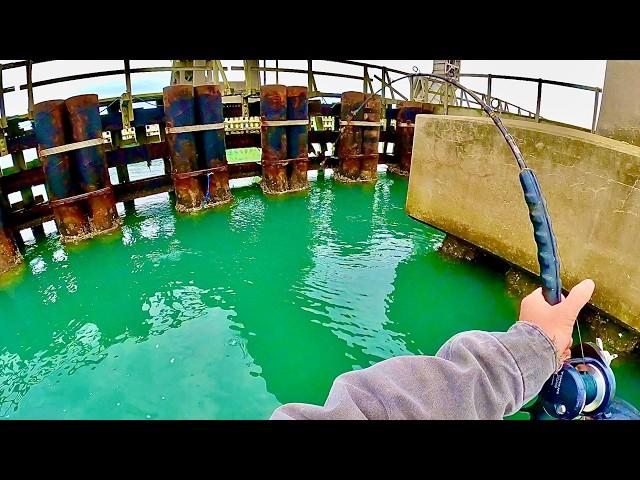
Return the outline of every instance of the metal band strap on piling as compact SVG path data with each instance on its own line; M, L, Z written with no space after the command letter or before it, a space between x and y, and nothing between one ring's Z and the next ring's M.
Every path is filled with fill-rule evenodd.
M261 120L261 125L264 126L278 127L283 126L300 126L309 125L309 119L303 120Z
M340 126L350 126L373 127L382 127L381 122L377 121L378 122L374 121L346 120L340 120Z
M262 164L269 165L286 165L291 162L308 162L310 158L306 157L299 157L297 158L288 159L280 160L262 160Z
M165 132L168 134L176 134L193 132L200 131L217 130L224 129L225 127L224 123L215 123L211 124L207 124L195 125L172 127L166 127Z
M212 172L219 171L225 171L228 169L228 165L219 165L221 166L212 167L205 169L194 171L189 172L173 173L172 177L179 180L207 174Z
M363 160L377 158L375 159L379 159L380 154L378 153L370 153L368 154L352 154L346 155L347 160L348 159L358 159Z
M397 124L397 127L414 128L415 126L415 124L413 123L402 122Z
M108 186L101 189L93 191L62 199L56 200L51 200L48 204L53 208L54 208L68 204L87 199L93 197L102 195L111 192L111 186Z
M112 142L108 139L100 138L93 139L77 142L58 146L39 150L39 158L45 157L49 155L53 155L57 154L81 149L105 144Z

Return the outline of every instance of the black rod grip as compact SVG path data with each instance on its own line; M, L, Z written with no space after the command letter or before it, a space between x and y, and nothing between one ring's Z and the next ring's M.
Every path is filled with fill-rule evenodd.
M537 247L537 254L542 284L542 292L545 299L551 306L561 302L561 290L560 267L556 242L546 204L537 179L533 171L527 168L521 171L519 176L534 232L534 237Z

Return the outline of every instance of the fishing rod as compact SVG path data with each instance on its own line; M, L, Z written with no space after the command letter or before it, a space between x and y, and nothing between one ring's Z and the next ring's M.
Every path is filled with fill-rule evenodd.
M640 411L624 400L614 399L616 387L615 377L609 363L616 357L605 350L599 337L595 343L582 343L579 322L576 322L580 343L571 349L571 357L547 380L536 401L529 409L523 409L531 414L531 419L595 419L599 420L622 419L640 419ZM511 149L519 169L519 178L532 225L537 252L543 296L547 303L553 306L561 302L562 286L560 275L560 264L556 238L544 196L534 171L529 168L513 137L508 131L494 109L473 91L451 78L443 75L419 73L418 68L414 66L414 73L405 75L386 84L390 85L405 78L426 77L450 84L471 96L492 120ZM381 92L382 86L377 92L369 95L358 108L352 111L346 123L347 125L372 97Z
M405 75L392 81L389 85L406 78L419 76L436 79L450 84L470 95L482 108L492 120L508 144L515 158L520 171L519 177L533 227L542 284L542 291L545 299L551 306L560 303L562 286L560 276L560 267L556 241L545 200L535 174L527 165L519 148L495 111L474 92L451 78L437 74L414 73ZM382 90L381 87L376 93L372 93L361 103L359 107L352 111L346 123L348 124L370 99ZM417 71L416 66L413 71Z

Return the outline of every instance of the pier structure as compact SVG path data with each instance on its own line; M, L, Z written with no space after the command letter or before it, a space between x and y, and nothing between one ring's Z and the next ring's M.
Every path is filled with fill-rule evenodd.
M314 61L306 61L306 68L280 68L277 61L244 60L241 67L223 65L221 61L174 61L170 67L132 68L127 59L121 69L33 81L32 69L37 62L26 60L0 66L0 156L5 163L0 176L0 271L6 271L21 263L22 233L29 228L38 242L44 235L44 223L53 221L64 243L118 230L117 203L132 209L134 199L165 192L175 195L176 211L190 213L232 201L230 183L237 178L258 177L266 194L284 194L308 189L307 171L332 169L337 180L347 182L375 182L380 165L387 165L391 174L409 175L408 213L477 248L492 253L534 274L533 245L519 187L500 175L517 178L501 155L506 145L496 143L483 112L471 97L445 83L383 66L350 61L334 62L346 68L336 73L314 68ZM463 73L459 61L441 61L437 66L463 83L467 77L486 80L486 91L476 93L497 111L514 134L523 153L533 160L558 231L564 283L569 286L584 272L580 266L598 263L594 305L606 314L637 330L640 326L633 294L638 279L628 255L636 255L633 241L640 215L635 207L640 154L631 143L637 118L633 101L620 102L619 85L640 84L640 69L635 64L608 62L604 88L540 79L500 75ZM542 117L541 108L546 84L591 92L595 96L591 128L569 125ZM105 98L88 95L34 102L34 91L44 85L123 74L125 83L121 97ZM536 110L528 110L492 95L495 80L537 84ZM163 92L133 92L131 76L165 71L172 76ZM322 76L361 81L362 91L330 92L318 90L316 78ZM128 165L161 160L165 172L134 180L129 179ZM27 113L6 116L4 96L23 90L27 93ZM262 146L262 160L228 163L227 150ZM566 223L600 246L600 253L574 245L563 229ZM3 86L3 71L26 69L25 85ZM600 214L578 225L585 204ZM230 81L225 73L239 69L245 72L244 81ZM279 75L298 74L296 85L284 85ZM510 227L498 237L491 221ZM616 240L607 242L599 232L615 232ZM29 149L37 152L35 160L26 160ZM361 69L361 74L347 73L347 67ZM46 198L33 190L45 186ZM562 252L572 244L577 254ZM109 182L108 168L118 182ZM601 98L603 113L598 119Z

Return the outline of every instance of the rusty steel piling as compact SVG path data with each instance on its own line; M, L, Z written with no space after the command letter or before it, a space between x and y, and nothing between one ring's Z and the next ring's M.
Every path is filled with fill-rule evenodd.
M260 114L263 122L261 126L262 168L262 180L260 184L264 192L273 194L285 192L288 188L287 173L287 137L286 126L275 126L265 125L264 122L276 121L285 121L287 117L287 87L283 85L263 85L260 89Z
M377 125L363 127L362 140L362 155L360 165L360 180L365 181L373 181L377 179L377 170L379 154L380 123L381 117L381 97L378 95L367 96L366 102L363 108L363 121L377 123Z
M75 157L75 166L81 192L86 195L92 230L93 235L110 232L118 228L121 224L117 211L106 164L104 145L96 145L79 149L72 152ZM100 118L98 96L94 94L87 94L68 98L65 102L71 125L71 136L73 142L78 142L96 139L102 139L102 124Z
M388 166L389 171L396 174L404 176L408 176L410 172L415 122L417 115L423 113L423 104L418 102L405 101L400 103L396 119L396 136L394 150L394 155L398 164Z
M74 182L71 167L71 152L62 152L56 154L41 156L42 167L44 172L47 194L51 203L55 222L63 243L83 238L90 233L89 220L81 202L63 203L65 199L73 197L79 193ZM67 112L64 100L52 100L38 103L34 105L34 128L39 151L46 149L63 146L68 143L65 134L67 127Z
M306 189L309 185L307 175L309 159L308 156L308 131L309 127L308 88L304 86L289 86L286 91L287 99L287 116L288 120L298 120L308 122L304 125L291 125L287 127L287 158L291 160L288 169L289 191L296 191Z
M23 260L18 248L13 232L6 227L4 209L0 203L0 275L12 269L23 262Z
M196 140L195 133L193 131L178 133L167 133L166 138L171 157L172 173L176 196L176 210L180 212L193 212L201 209L204 195L197 177L190 174L198 170ZM194 91L191 85L178 84L165 87L163 91L164 114L167 128L190 126L195 125Z
M337 146L337 152L339 163L335 173L336 179L343 182L357 182L360 178L360 156L362 153L362 128L354 125L348 125L352 121L364 121L364 109L360 108L365 99L365 93L353 91L348 91L341 94L340 119L341 123L340 130L340 135Z
M206 206L212 206L229 202L233 199L230 191L225 142L225 128L217 129L205 130L197 134L200 164L199 169L208 170L206 175L202 176L200 182L204 191L210 191ZM222 93L220 86L209 84L195 86L194 91L197 116L197 122L201 125L224 124Z

